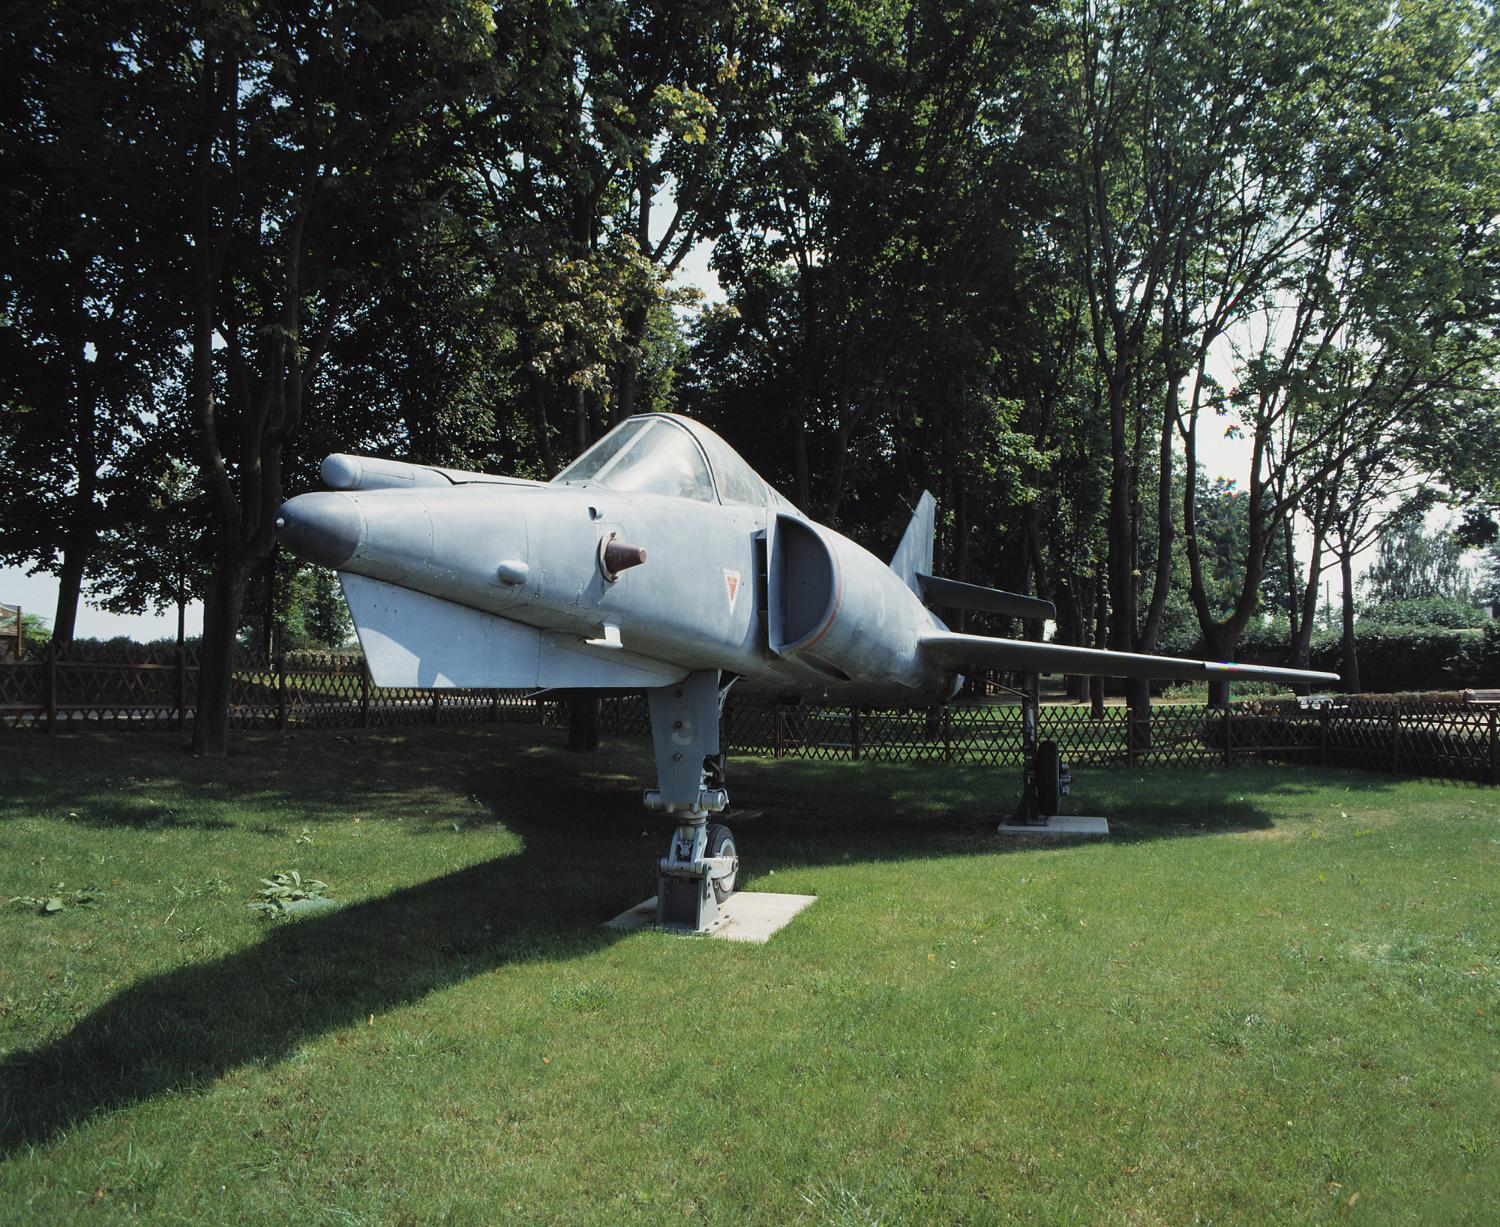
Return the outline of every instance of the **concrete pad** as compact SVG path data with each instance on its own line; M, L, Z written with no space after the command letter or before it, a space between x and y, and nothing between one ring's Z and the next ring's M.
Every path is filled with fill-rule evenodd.
M764 943L815 900L816 896L762 892L736 892L719 908L720 922L706 936L734 941ZM655 928L657 899L653 896L609 921L606 926L628 931ZM683 932L663 927L663 932Z
M1043 824L1029 824L1010 822L1002 823L997 830L1002 834L1037 835L1109 835L1108 820L1103 817L1081 816L1053 816Z

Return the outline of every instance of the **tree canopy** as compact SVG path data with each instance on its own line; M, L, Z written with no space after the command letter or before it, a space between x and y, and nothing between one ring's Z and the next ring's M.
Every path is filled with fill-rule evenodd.
M922 488L939 495L941 567L949 574L1050 596L1061 640L1145 651L1190 635L1226 659L1256 619L1287 618L1293 658L1304 659L1326 567L1341 568L1353 627L1352 559L1380 543L1369 602L1430 596L1397 579L1425 507L1447 499L1483 520L1500 508L1495 448L1500 297L1500 147L1496 11L1481 0L1339 1L1311 8L1297 1L755 0L735 4L438 0L424 5L59 3L19 10L0 38L0 557L61 576L55 635L66 642L80 595L126 610L208 599L198 751L224 752L229 653L275 592L289 639L340 639L321 582L271 560L271 516L282 497L310 487L325 451L368 451L544 478L622 416L655 408L701 415L807 512L888 549ZM1202 460L1210 431L1242 439L1244 472L1211 473ZM708 257L724 298L704 306L679 274L687 257Z

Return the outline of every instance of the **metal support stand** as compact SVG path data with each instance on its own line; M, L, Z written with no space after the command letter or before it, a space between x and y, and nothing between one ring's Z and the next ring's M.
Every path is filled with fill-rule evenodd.
M679 821L666 856L658 860L657 925L706 934L722 921L720 906L733 891L739 865L731 833L719 824L709 827L709 816L724 811L729 799L723 786L724 762L720 747L719 721L729 686L721 686L718 670L695 672L678 684L648 691L659 786L645 793L646 808L675 815Z
M1043 821L1037 792L1036 769L1040 679L1038 674L1028 673L1023 675L1022 687L1020 692L1022 713L1022 781L1021 796L1013 822L1019 824L1039 824Z
M1020 694L1022 709L1022 784L1020 800L1014 818L1001 828L1020 826L1045 827L1058 812L1060 798L1070 792L1071 776L1068 765L1059 758L1056 742L1039 740L1040 676L1035 673L1024 673Z

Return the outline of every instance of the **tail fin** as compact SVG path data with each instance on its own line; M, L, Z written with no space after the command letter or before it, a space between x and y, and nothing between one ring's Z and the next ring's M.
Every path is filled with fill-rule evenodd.
M919 500L914 514L890 563L891 568L906 585L921 599L923 592L919 575L930 574L932 570L935 527L935 501L930 492L924 491Z

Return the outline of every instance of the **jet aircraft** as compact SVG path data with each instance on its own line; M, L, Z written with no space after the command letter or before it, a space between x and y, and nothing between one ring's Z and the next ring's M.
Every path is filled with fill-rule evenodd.
M704 932L734 888L739 860L732 833L718 821L728 802L719 737L721 710L729 690L780 701L810 697L885 705L926 705L954 697L968 668L1184 680L1219 679L1314 683L1338 680L1334 674L1133 654L952 632L932 607L979 609L1032 618L1052 616L1049 602L932 575L935 501L925 492L889 565L793 506L704 424L675 414L644 414L621 422L548 483L340 454L327 456L320 471L328 490L300 495L282 504L276 522L279 540L301 558L336 569L374 681L381 686L509 688L646 692L658 775L645 804L678 820L667 856L658 861L658 921ZM1034 703L1027 718L1029 813L1054 812L1060 767L1055 751L1035 754Z

